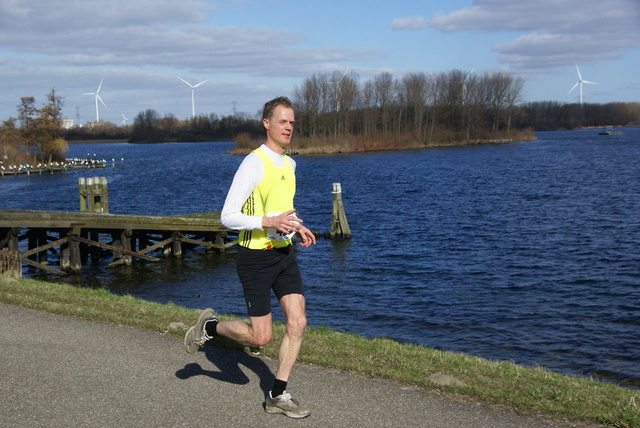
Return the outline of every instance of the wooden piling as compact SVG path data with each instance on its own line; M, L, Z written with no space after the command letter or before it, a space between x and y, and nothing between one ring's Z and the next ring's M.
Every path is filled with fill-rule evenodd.
M342 201L342 192L340 183L333 183L333 192L332 221L330 235L330 239L341 238L347 239L351 238L351 233Z
M20 228L12 227L10 228L4 228L0 230L1 233L0 238L0 275L17 278L22 277L22 264L19 255L19 240L18 236Z
M122 249L130 253L132 248L131 241L132 234L132 230L128 229L121 232L120 238ZM122 258L125 265L132 265L132 255L125 253Z
M182 248L181 235L179 231L175 231L173 234L172 250L174 256L179 258L182 257Z
M65 241L60 244L60 255L59 262L60 270L67 273L70 269L70 260L69 253L70 255L69 245L69 241Z
M17 254L6 249L0 249L0 276L3 276L17 278L22 278L22 266L20 258Z
M80 242L76 240L72 239L69 242L69 269L73 272L79 272L82 267L81 257Z
M96 212L106 214L109 212L108 201L108 194L107 181L106 177L91 177L87 178L81 177L78 180L80 207L80 212Z

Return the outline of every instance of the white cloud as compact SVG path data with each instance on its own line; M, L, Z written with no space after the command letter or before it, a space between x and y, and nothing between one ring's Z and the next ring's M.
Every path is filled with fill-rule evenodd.
M202 0L182 0L178 2L171 0L77 0L73 1L61 0L29 0L29 8L22 6L25 0L0 0L0 21L4 33L8 28L22 28L34 31L45 31L56 29L61 32L84 28L97 28L104 27L109 28L133 25L153 25L161 23L177 23L187 21L203 21L211 11L216 9L210 2Z
M366 51L346 48L296 49L303 36L292 31L253 27L249 28L212 26L203 24L204 14L212 9L211 4L198 0L140 0L133 2L125 0L112 1L90 0L78 1L71 5L62 0L38 0L31 3L34 9L27 11L15 7L12 19L5 17L0 28L0 45L11 51L42 56L47 63L56 66L73 65L83 67L158 67L185 68L195 72L239 72L255 75L283 74L282 64L288 64L287 70L297 68L296 74L317 70L326 63L367 58L377 54L372 50ZM0 0L3 10L9 10L8 5L14 6L12 1ZM266 40L270 49L264 50ZM280 53L278 57L273 55L274 50ZM37 63L44 62L40 56Z
M116 121L121 111L131 115L152 105L163 113L172 111L178 114L189 109L179 106L183 101L188 105L188 97L172 102L172 97L185 86L174 76L179 75L188 80L211 79L208 83L198 88L202 112L221 109L220 105L206 105L204 100L219 103L226 99L238 100L241 111L249 102L248 97L260 99L267 91L256 87L258 83L280 96L282 89L274 86L281 83L288 90L292 79L306 77L316 72L335 67L336 63L357 61L380 55L376 50L336 47L302 49L303 36L298 32L277 28L219 26L214 24L217 10L209 0L51 0L0 0L0 73L3 77L0 87L4 100L0 117L11 115L21 96L44 96L52 86L65 96L67 109L73 111L77 105L85 107L92 105L81 94L95 90L101 78L106 79L100 94L109 107L105 114L106 120L112 109L117 109ZM156 95L143 97L139 95L145 89ZM221 86L215 82L236 79ZM115 101L124 105L114 107Z
M462 31L487 32L524 33L509 41L496 44L492 50L497 52L499 61L508 65L512 71L523 73L572 64L576 62L590 63L620 57L629 49L640 47L640 3L635 0L609 0L605 2L591 2L587 4L581 0L540 0L529 2L517 2L510 0L475 0L472 6L446 14L435 14L429 21L429 27L444 32Z
M26 17L30 13L32 9L24 6L24 1L20 0L0 0L0 16L5 18L3 21L7 19L22 18Z
M416 17L402 18L395 18L392 22L390 27L394 30L415 30L423 28L428 25L428 21L421 16Z

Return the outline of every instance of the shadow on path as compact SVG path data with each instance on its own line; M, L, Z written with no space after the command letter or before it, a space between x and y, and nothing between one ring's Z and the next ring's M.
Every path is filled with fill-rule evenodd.
M213 379L234 384L241 385L248 384L250 380L240 367L241 364L255 373L260 380L260 388L267 395L274 381L275 376L265 362L260 358L249 355L244 352L215 347L208 345L201 348L199 352L204 352L208 360L216 366L219 370L208 370L203 368L197 363L191 363L176 372L176 376L180 379L185 380L195 376L207 376Z

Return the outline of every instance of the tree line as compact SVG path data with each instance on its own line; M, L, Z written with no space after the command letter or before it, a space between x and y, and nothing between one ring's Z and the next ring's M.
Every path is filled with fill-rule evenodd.
M259 121L240 115L218 117L216 114L202 115L186 120L180 120L171 114L162 116L155 109L148 109L138 113L134 119L134 125L118 125L108 122L103 122L84 127L75 127L64 132L68 141L85 141L89 140L102 141L127 141L131 143L189 142L220 141L232 141L238 134L247 133L254 138L263 135Z
M296 109L296 136L294 143L297 148L324 148L328 151L353 151L415 147L452 144L465 144L525 137L523 129L532 137L532 130L541 131L603 126L640 126L640 103L570 104L550 101L525 103L522 78L502 73L479 73L453 70L435 74L416 72L397 77L385 71L362 83L354 72L315 73L294 88L291 97ZM90 140L127 141L133 143L221 141L236 141L236 147L245 151L262 141L264 134L259 112L256 118L245 115L219 116L213 113L181 121L171 114L162 116L152 108L139 112L132 125L119 126L109 122L92 123L87 126L63 130L61 113L64 99L52 88L43 107L37 109L34 97L22 97L17 108L17 118L9 118L0 124L0 161L17 163L65 159L68 141Z
M533 130L574 129L586 126L614 126L640 124L640 103L568 104L556 102L524 102L524 81L520 77L499 73L477 73L454 70L445 74L409 73L397 78L385 71L362 83L355 73L316 73L294 88L291 97L296 109L296 135L294 145L300 147L325 146L329 143L342 140L345 150L414 147L442 144L452 144L516 138L523 135L523 130ZM128 134L119 137L133 143L200 141L235 141L242 151L254 146L263 138L264 132L260 120L246 115L218 116L212 113L181 121L170 114L163 117L155 110L149 109L138 113L132 126L126 127ZM102 132L101 138L117 137L114 133L124 128L114 126L110 134L102 127L74 131L77 135L68 134L71 139L86 137L88 133Z
M471 141L495 138L528 128L537 130L574 129L589 126L615 126L640 125L640 103L581 104L566 104L555 102L524 102L523 78L502 73L477 73L454 70L446 73L429 74L421 72L406 74L400 77L394 77L386 71L361 84L356 73L318 73L304 80L293 92L297 120L300 124L296 132L306 137L322 139L347 135L360 135L389 139L409 139L423 146L453 141L462 143Z
M252 140L264 135L260 121L242 115L226 116L219 117L215 114L197 116L186 120L179 120L172 115L161 117L159 113L151 108L141 112L135 117L134 122L128 141L133 143L180 142L229 141L233 140L239 135L249 135Z
M445 130L465 140L481 130L510 131L517 106L522 100L523 82L522 78L500 73L479 75L459 70L454 70L447 73L429 74L421 72L407 74L395 79L391 73L383 72L361 84L355 73L318 73L304 80L302 84L294 89L293 96L303 135L311 137L322 137L352 134L410 135L421 142L432 139Z
M538 131L562 130L579 129L585 127L618 126L640 126L640 103L625 103L619 102L603 104L567 104L550 101L524 103L519 108L519 113L516 117L516 126L523 127L531 127Z

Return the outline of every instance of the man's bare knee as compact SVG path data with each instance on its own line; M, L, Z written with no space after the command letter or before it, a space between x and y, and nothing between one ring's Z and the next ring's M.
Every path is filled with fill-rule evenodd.
M269 315L262 317L251 318L250 326L251 332L250 338L252 343L249 344L256 346L265 346L271 341L273 334L271 319L271 313Z
M254 339L255 342L251 344L253 345L258 346L266 346L270 341L272 337L271 335L263 335L259 336L255 336Z
M286 326L288 333L294 336L302 336L306 327L307 323L307 319L304 315L295 319L288 319Z

